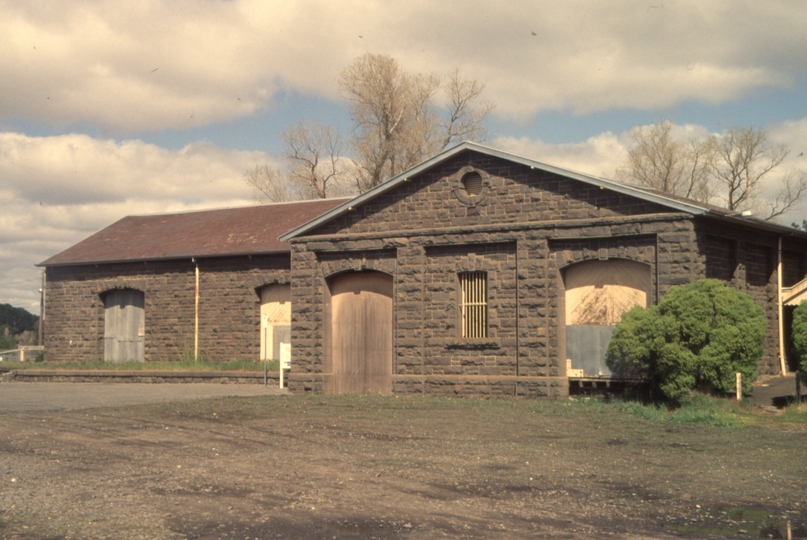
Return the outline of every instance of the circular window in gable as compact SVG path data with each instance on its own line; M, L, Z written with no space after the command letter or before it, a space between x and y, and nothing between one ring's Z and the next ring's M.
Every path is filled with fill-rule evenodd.
M483 179L480 173L473 171L466 174L462 177L461 182L467 194L472 197L480 195L483 189Z
M489 177L487 173L471 166L465 166L455 173L450 180L452 184L452 192L461 204L472 207L481 204L487 197L490 190L489 183Z

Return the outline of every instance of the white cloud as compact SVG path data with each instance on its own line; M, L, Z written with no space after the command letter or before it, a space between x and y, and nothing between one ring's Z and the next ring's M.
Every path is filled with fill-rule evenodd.
M37 306L38 272L34 265L127 215L159 213L253 204L252 193L243 180L243 172L259 163L277 164L265 153L222 149L205 143L194 144L177 151L171 151L139 141L118 142L94 139L85 135L68 135L56 137L31 137L14 133L0 133L0 208L0 303L9 303L30 309Z
M613 177L614 170L621 165L627 157L628 143L626 134L619 136L607 132L588 139L580 143L550 144L537 140L526 138L501 137L492 142L492 146L519 155L527 157L552 165L598 177Z
M499 104L496 113L507 119L522 119L545 109L569 109L579 113L616 108L660 109L688 99L717 104L763 88L790 86L807 71L807 32L807 10L795 2L667 1L662 3L574 1L560 2L407 2L292 0L153 0L126 3L115 0L76 0L57 2L0 0L0 96L0 118L32 119L50 123L90 122L128 132L190 127L246 116L271 103L277 92L290 91L338 99L337 76L342 67L364 52L391 53L406 69L447 73L457 67L466 75L487 81L487 95Z
M49 205L64 205L94 203L109 203L126 199L156 201L180 200L189 205L199 200L226 199L236 195L239 199L249 198L249 190L241 179L244 170L269 159L263 152L225 150L202 142L192 144L178 151L172 151L136 140L120 142L95 139L87 135L75 134L53 137L32 137L15 133L0 133L0 172L7 181L4 199L40 202Z
M769 129L770 138L774 143L786 145L791 151L787 163L792 166L796 166L802 168L807 168L807 135L807 118L797 119L772 125Z

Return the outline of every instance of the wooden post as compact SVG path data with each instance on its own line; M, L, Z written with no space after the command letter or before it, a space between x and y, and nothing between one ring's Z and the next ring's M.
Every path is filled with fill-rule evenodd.
M44 345L43 341L44 337L44 306L45 284L45 271L43 269L41 278L40 299L40 314L38 326L38 340L37 345L42 346Z
M195 258L192 258L192 262L195 266L195 312L194 335L194 362L198 361L198 348L199 326L199 287L200 279L199 266Z
M784 377L787 373L787 368L785 356L784 331L783 310L783 301L782 288L783 284L782 275L782 237L778 237L778 253L777 276L777 293L778 315L778 331L780 370L780 375Z
M742 375L740 372L736 372L736 398L739 403L742 399L743 395L742 390Z

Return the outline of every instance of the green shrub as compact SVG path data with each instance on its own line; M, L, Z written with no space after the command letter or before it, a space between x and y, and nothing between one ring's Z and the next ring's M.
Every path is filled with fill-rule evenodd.
M793 347L799 362L799 370L802 380L807 384L807 301L803 301L793 310L792 335Z
M735 372L742 373L744 390L749 391L758 374L757 365L764 349L764 339L767 323L763 310L745 294L726 286L718 280L704 280L682 287L673 287L658 305L647 308L636 307L627 312L615 329L606 354L606 363L615 376L637 376L647 378L656 392L673 402L679 402L694 389L705 392L733 392L735 387Z

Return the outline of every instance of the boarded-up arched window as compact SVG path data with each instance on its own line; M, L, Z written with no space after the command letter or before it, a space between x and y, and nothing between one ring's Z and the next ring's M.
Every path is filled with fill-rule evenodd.
M291 304L291 292L289 284L279 284L275 285L269 285L261 289L260 293L261 299L261 345L260 360L280 360L283 344L290 346Z
M145 313L145 294L141 291L130 289L118 289L109 291L104 295L105 317L104 346L104 360L110 362L133 361L144 361Z
M637 305L645 307L651 302L651 271L649 265L624 259L583 261L566 268L564 275L565 287L566 355L575 370L582 370L584 375L607 376L611 374L604 361L605 353L614 328L621 320L623 313Z

